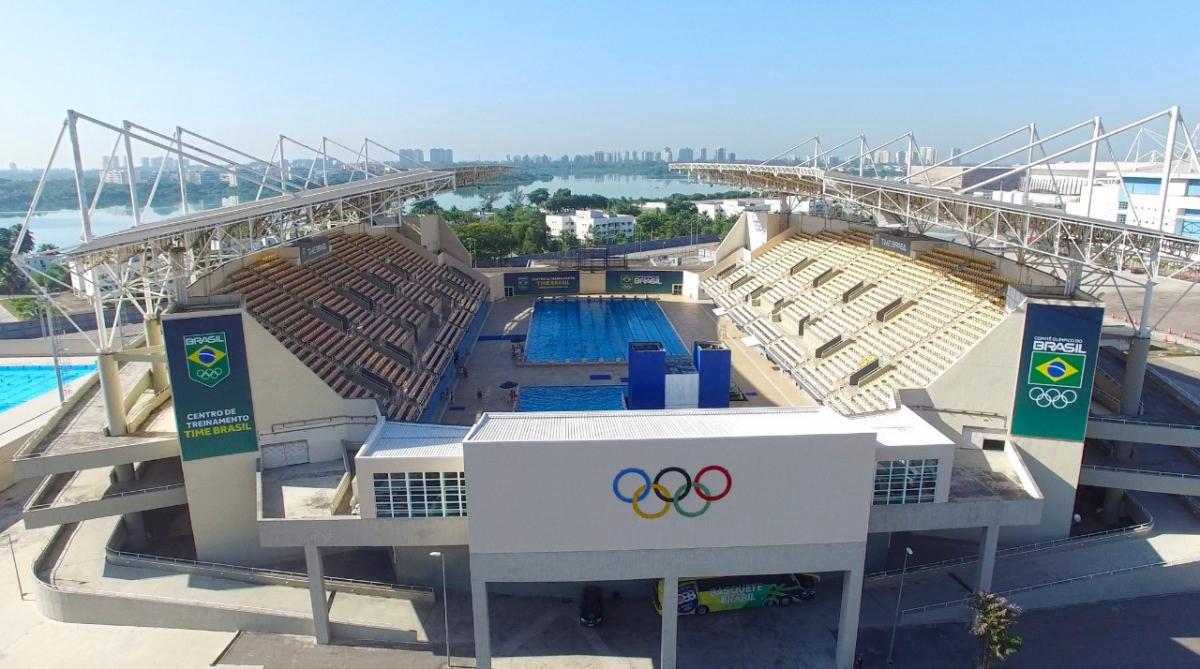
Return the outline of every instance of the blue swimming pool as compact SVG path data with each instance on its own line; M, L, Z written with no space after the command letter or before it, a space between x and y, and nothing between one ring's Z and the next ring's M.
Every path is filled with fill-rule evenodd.
M590 411L621 410L625 408L624 398L626 390L625 385L603 385L601 386L536 386L524 387L520 389L516 408L517 412L552 411Z
M689 355L657 301L645 299L583 299L540 300L536 302L526 346L526 360L530 362L626 362L629 341L660 341L669 355Z
M0 413L38 396L55 389L57 384L53 366L0 366ZM79 378L95 370L94 365L81 365L77 366L60 366L64 384Z

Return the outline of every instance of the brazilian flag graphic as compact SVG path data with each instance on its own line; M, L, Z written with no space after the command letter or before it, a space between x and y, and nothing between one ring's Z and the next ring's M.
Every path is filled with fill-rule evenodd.
M210 388L214 387L230 376L230 371L225 332L195 335L189 339L196 343L185 343L185 354L189 378L193 381Z
M1031 355L1028 378L1028 383L1034 385L1081 389L1084 376L1084 371L1086 363L1086 355L1035 351Z

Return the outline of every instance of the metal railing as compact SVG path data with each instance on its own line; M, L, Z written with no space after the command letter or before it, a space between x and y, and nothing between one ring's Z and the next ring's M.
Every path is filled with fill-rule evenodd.
M271 432L274 433L310 427L316 425L373 424L378 421L378 416L372 415L337 415L275 423L271 425Z
M106 547L106 554L110 557L124 558L129 561L152 563L156 566L167 566L190 572L201 572L234 580L269 579L297 587L308 587L308 575L300 572L229 564L123 551ZM434 590L430 587L394 584L369 580L325 576L324 583L331 589L354 590L361 593L376 593L382 595L404 595L414 597L433 598Z
M1177 478L1188 479L1195 479L1200 480L1200 474L1194 474L1168 471L1118 467L1101 465L1082 465L1081 469L1137 474Z
M151 493L184 488L185 484L181 482L145 488L140 488L111 493L106 493L97 498L73 503L66 506L74 506L100 502L134 495ZM25 511L37 511L54 507L63 493L70 486L70 481L55 494L54 498L46 502L32 504L24 508Z
M997 550L997 559L1035 553L1065 546L1075 547L1115 537L1148 532L1153 529L1155 522L1143 508L1141 509L1150 519L1139 524L1068 537L1013 546ZM911 574L975 563L979 558L978 554L958 558L954 558L908 567L906 573ZM900 575L902 569L893 569L869 573L864 580L880 580ZM1134 502L1141 508L1140 503Z
M1066 584L1091 580L1098 578L1123 574L1150 568L1166 566L1168 561L1157 561L1150 563L1093 573L996 592L992 594L1007 597L1018 594ZM905 609L901 610L901 618L906 615L942 609L949 609L967 605L973 598L965 598Z
M1124 424L1175 429L1200 430L1200 425L1194 424L1185 424L1157 421L1126 416L1103 416L1093 415L1089 417L1089 421Z

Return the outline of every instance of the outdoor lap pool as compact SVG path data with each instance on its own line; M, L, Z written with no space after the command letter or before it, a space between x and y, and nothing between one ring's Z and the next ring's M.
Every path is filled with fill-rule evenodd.
M532 386L522 388L519 393L516 411L520 412L571 411L592 411L621 410L625 408L624 398L626 386L622 385L603 385L601 386Z
M626 362L629 341L660 341L669 356L689 355L671 324L656 301L645 299L570 299L540 300L536 302L526 346L525 361L541 363L584 362Z
M57 384L53 365L17 365L15 366L0 366L0 413L5 411L56 388ZM95 370L93 365L60 366L64 385Z

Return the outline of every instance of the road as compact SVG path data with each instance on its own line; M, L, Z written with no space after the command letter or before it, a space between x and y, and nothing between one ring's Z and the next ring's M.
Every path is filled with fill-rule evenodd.
M1192 668L1200 666L1200 620L1191 613L1200 609L1200 593L1147 598L1024 613L1014 631L1024 639L1023 649L1002 667L1009 669L1060 669L1074 667L1098 669L1152 666L1156 669ZM970 667L974 651L973 640L967 633L965 624L959 623L900 629L894 655L895 668ZM887 629L862 630L858 648L864 659L864 668L887 666L885 661L889 634Z

